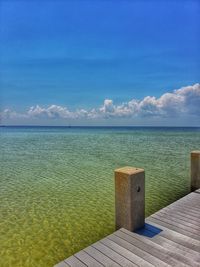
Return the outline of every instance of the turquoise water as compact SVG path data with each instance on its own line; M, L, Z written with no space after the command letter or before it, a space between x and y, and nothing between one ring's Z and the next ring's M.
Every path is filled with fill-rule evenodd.
M146 172L146 215L150 214L189 192L189 175L190 151L200 149L200 128L89 128L15 127L0 127L0 217L0 241L1 245L0 266L31 267L47 267L51 266L84 247L109 234L114 230L114 190L113 169L127 165L144 168Z

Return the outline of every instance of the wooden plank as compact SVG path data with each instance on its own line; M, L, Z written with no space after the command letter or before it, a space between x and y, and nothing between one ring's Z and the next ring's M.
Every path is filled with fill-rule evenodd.
M157 219L163 222L168 223L177 227L184 230L193 235L194 235L197 240L200 240L200 234L199 230L197 230L188 225L184 222L180 220L179 220L176 218L170 218L170 216L162 216L157 214L153 214L151 217L155 219Z
M180 204L182 205L178 204L174 206L180 209L182 209L180 208L188 210L198 215L200 214L200 209L198 207L194 207L194 205L193 204L189 202L185 202L185 203Z
M186 202L186 201L182 203L181 206L184 207L185 207L185 206L189 208L193 211L197 213L199 213L200 211L199 207L198 207L200 204L199 202L196 206L195 201L194 203L192 202ZM177 206L179 205L180 206L178 203ZM198 194L199 195L200 197L200 194Z
M188 194L179 200L184 199L193 198L200 197L194 192L192 192ZM197 190L199 190L198 188Z
M84 267L88 265L86 265L74 256L70 256L72 257L67 258L65 261L66 264L67 262L68 266L73 267Z
M199 200L200 196L198 193L191 193L193 194L192 196L188 195L185 197L179 200L178 201L171 204L169 205L178 205L182 204L180 205L185 204L192 205L192 207L194 203L194 206L194 207L198 209L199 211L198 205L195 205L195 204L199 204Z
M105 241L108 238L105 238L96 243L92 245L94 247L100 251L105 255L109 257L113 260L115 261L122 266L133 267L138 266L132 262L128 259L123 256L112 249L112 245L111 247L108 247Z
M168 206L175 205L179 205L181 202L181 204L186 203L190 204L190 203L194 204L199 210L199 208L198 204L200 204L200 195L196 193L191 193L187 195L180 199L175 202L174 202Z
M193 234L182 228L180 228L176 225L162 221L156 218L153 218L152 215L150 219L152 223L153 222L154 222L161 226L163 226L170 229L175 231L176 232L180 233L186 236L190 237L199 241L200 241L199 237L198 237L194 234Z
M63 261L57 264L53 266L55 267L69 267L69 265Z
M131 232L125 229L121 229L101 240L70 257L62 262L58 263L55 267L99 267L103 266L108 267L132 267L139 266L143 267L162 266L174 266L181 267L185 266L200 267L200 188L177 201L164 208L147 218L146 221L145 232L154 236L150 238L150 237ZM159 228L163 231L160 232L155 230L152 226Z
M183 203L185 202L192 203L198 208L199 208L198 204L200 204L200 195L197 193L191 193L187 195L181 199L177 201L177 202L178 203L183 202ZM173 204L177 203L175 201L175 203L173 203Z
M185 202L184 205L175 204L174 207L174 208L185 209L189 210L193 212L198 215L200 215L200 210L199 209L192 206L192 204L190 204L187 202Z
M180 219L190 223L198 227L199 229L200 227L200 218L196 217L195 217L191 214L189 214L185 212L181 209L180 210L176 209L173 210L169 209L165 209L159 212L161 213L158 214L168 214L170 216L176 217Z
M200 210L198 208L194 208L191 204L190 206L187 202L185 203L184 204L184 205L175 204L177 205L175 206L174 207L170 205L171 206L167 206L167 208L172 208L186 210L191 212L194 213L195 216L199 216L200 214Z
M140 266L144 266L145 267L150 265L157 266L169 266L169 265L157 258L145 251L137 247L116 235L111 235L113 236L109 236L109 239L114 242L115 246L118 245L119 249L119 251L115 250L119 253L122 253L122 248L126 249L126 250L130 251L131 255L135 255L141 257L140 262L136 263ZM129 255L126 256L130 257Z
M84 251L83 250L79 252L74 255L77 258L81 261L86 265L90 267L102 267L103 265L88 254Z
M187 195L183 198L184 201L189 200L194 202L195 201L199 202L200 201L200 197L198 193L194 192L191 193Z
M163 226L162 226L157 223L151 221L153 220L147 218L146 221L147 223L163 230L159 234L159 236L162 236L179 244L191 249L191 250L196 251L199 255L200 251L200 241L197 241L197 240L182 234Z
M162 253L166 255L164 256L168 256L173 258L181 262L184 264L191 266L191 264L193 264L192 266L197 266L195 262L191 261L190 258L186 257L184 253L184 255L175 249L171 250L167 248L169 248L169 245L166 249L163 245L157 244L154 242L154 238L149 239L146 237L133 233L130 232L125 229L122 229L123 232L132 237L143 242L148 245L152 248L158 249L157 250L160 255ZM156 245L156 246L154 245L155 243ZM179 265L181 265L180 263Z
M199 195L194 192L190 193L174 202L171 204L169 205L172 205L176 203L179 203L183 201L188 201L188 200L192 201L196 200L199 201Z
M177 206L182 206L182 207L186 206L199 213L200 209L199 208L200 203L196 201L189 201L191 200L185 201L185 200L181 203L177 203L176 206L179 207ZM198 195L200 196L200 194L195 194Z
M159 235L157 235L152 238L152 240L153 242L158 244L163 247L169 250L170 251L176 252L177 254L184 255L185 259L185 263L191 266L196 267L194 266L198 267L200 266L199 261L200 263L200 255L199 253L192 250L177 243Z
M180 205L178 204L182 203L180 204L185 203L183 204L188 203L189 206L190 203L197 204L195 203L199 204L200 200L200 196L199 194L195 192L196 193L191 193L171 204L169 205ZM196 208L199 209L198 204Z
M169 208L184 208L194 211L194 212L199 214L200 212L200 195L195 193L190 193L190 194L180 199L164 208L164 209ZM161 210L163 210L162 208Z
M165 208L164 207L163 211L166 211L173 214L174 213L181 214L179 215L184 215L189 218L191 218L196 221L200 221L200 213L199 215L195 213L190 209L187 209L182 207L178 208L176 207L172 208L169 207Z
M194 192L196 193L200 193L200 189L199 189Z
M127 258L133 262L137 265L142 266L147 266L152 267L153 265L147 260L141 257L143 253L142 249L138 256L137 249L139 252L139 249L138 248L133 246L127 242L114 235L110 235L105 241L105 244L107 244L107 246L112 246L113 250Z
M91 246L83 250L86 252L91 256L97 260L97 261L101 262L104 266L109 267L111 267L116 266L114 267L121 266L115 262L108 257L98 250Z
M125 229L122 228L122 229L116 232L115 233L115 234L123 239L128 241L129 243L133 244L138 247L154 256L158 258L164 262L170 265L175 266L189 266L186 264L184 264L184 262L180 256L175 254L172 255L168 250L153 242L148 239L135 234L135 233L130 232ZM136 237L137 235L137 239Z
M200 235L200 225L197 221L195 225L195 219L191 220L192 219L185 216L183 215L185 214L177 214L177 212L171 212L171 213L166 210L163 210L159 212L154 214L153 216L157 216L168 219L174 221L178 223L182 223L182 225L184 225L192 229L196 230Z

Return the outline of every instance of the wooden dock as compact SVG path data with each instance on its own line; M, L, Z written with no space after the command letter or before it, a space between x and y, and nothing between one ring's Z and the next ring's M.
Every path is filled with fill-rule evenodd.
M85 267L120 266L124 267L135 266L175 266L179 267L183 266L200 267L200 188L199 184L200 182L200 151L191 152L191 188L196 190L168 206L155 213L144 220L138 217L137 214L143 217L144 207L144 203L142 199L144 198L144 171L140 169L128 167L116 170L115 174L116 206L116 229L119 229L112 234L88 247L59 263L54 267ZM131 212L133 209L138 214Z

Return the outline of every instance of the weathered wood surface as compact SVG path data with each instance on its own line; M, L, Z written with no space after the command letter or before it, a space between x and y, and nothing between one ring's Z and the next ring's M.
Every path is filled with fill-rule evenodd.
M143 169L130 167L123 167L115 170L115 199L116 207L115 211L116 217L116 230L121 228L125 228L131 231L134 231L144 226L145 220L145 173Z
M54 267L65 267L69 266L74 267L85 266L94 267L103 266L110 267L121 266L125 267L140 266L148 267L153 266L175 266L179 267L183 266L200 267L200 189L199 189L155 213L146 219L144 228L134 233L122 228L103 239L95 243L58 264Z
M192 151L191 154L191 191L192 191L196 190L200 188L200 151Z
M200 193L200 189L199 189L195 191L198 193Z

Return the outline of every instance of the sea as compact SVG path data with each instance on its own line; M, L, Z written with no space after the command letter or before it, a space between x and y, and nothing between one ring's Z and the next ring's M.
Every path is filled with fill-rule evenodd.
M0 267L51 267L55 264L87 246L111 233L115 230L114 171L118 167L131 166L145 169L146 183L146 217L188 193L190 189L190 151L200 149L200 128L178 127L41 127L13 127L0 127L0 242L1 246L0 257Z

